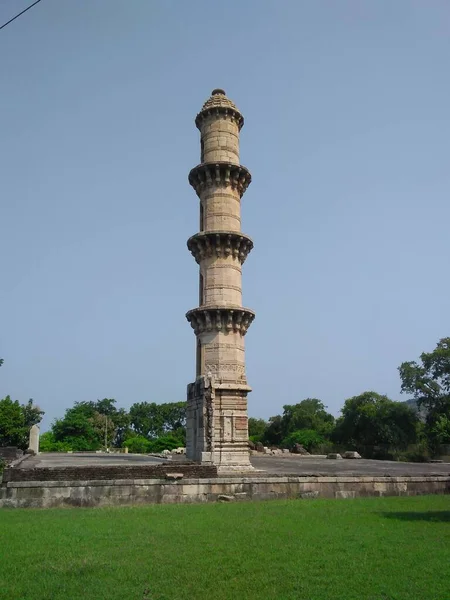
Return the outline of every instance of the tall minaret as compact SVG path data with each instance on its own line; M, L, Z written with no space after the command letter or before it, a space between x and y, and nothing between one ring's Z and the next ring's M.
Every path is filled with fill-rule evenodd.
M186 316L196 335L196 382L188 385L187 430L187 458L204 463L216 464L221 471L250 469L248 441L247 393L251 391L246 379L244 337L255 315L250 309L242 307L242 265L253 246L252 240L241 232L241 199L251 180L250 172L239 163L239 135L244 122L242 114L222 89L215 89L196 117L195 123L201 134L201 162L189 173L189 181L200 199L200 231L188 240L187 245L199 266L199 307L189 311Z

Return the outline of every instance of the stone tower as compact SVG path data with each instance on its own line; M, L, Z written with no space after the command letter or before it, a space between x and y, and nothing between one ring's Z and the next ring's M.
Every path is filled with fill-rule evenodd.
M242 266L253 245L252 239L241 232L241 199L251 181L251 173L239 162L239 135L244 122L242 114L222 89L214 89L194 121L201 134L201 153L200 164L192 169L189 175L189 182L200 199L200 231L188 240L187 245L199 266L199 307L189 311L186 316L196 335L196 381L187 386L187 458L204 463L216 464L221 471L250 469L248 439L247 394L252 390L246 383L244 337L255 315L251 310L242 306Z

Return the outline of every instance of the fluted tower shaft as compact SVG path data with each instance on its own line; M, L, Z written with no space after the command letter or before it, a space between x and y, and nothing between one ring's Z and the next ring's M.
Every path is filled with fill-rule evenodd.
M251 180L250 172L239 163L239 139L244 117L222 90L215 90L195 119L201 135L201 162L189 173L189 181L200 199L199 232L188 239L188 247L199 265L199 307L188 312L187 316L197 337L196 367L196 383L188 385L188 410L187 449L188 457L199 461L216 463L222 467L248 466L247 393L252 389L246 384L244 336L254 317L252 310L242 307L242 266L253 245L252 240L241 231L241 199Z

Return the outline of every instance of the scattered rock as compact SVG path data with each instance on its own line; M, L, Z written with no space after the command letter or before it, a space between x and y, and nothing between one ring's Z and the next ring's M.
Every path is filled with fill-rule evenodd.
M255 443L250 440L249 439L248 444L250 450L255 450L256 448Z
M236 500L244 500L248 499L248 494L245 492L239 492L234 495L234 496Z
M234 501L234 496L228 495L219 495L217 499L218 501L223 502L227 502Z
M319 496L319 492L317 491L311 491L307 492L304 492L299 494L299 498L304 499L313 499L318 497Z
M360 454L358 452L354 451L346 451L342 456L343 458L348 459L360 459L362 458Z
M283 449L282 448L282 453L284 454L288 454L290 453L289 449L285 449L287 448Z
M259 452L264 452L264 447L262 443L261 442L257 442L256 445L256 450Z
M181 447L178 448L172 451L172 454L185 454L186 450L185 448Z
M292 449L292 453L297 454L305 455L309 455L310 454L301 444L295 443Z
M338 453L330 453L327 455L327 459L342 459L342 456Z
M263 450L264 454L271 454L271 450L267 447L263 447Z

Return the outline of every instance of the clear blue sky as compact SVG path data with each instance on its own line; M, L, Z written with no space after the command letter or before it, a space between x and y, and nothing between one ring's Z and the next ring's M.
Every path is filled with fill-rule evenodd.
M255 247L244 266L244 304L256 310L256 319L246 336L250 415L267 417L308 396L318 397L337 415L345 398L370 389L401 399L397 365L433 348L439 338L449 335L450 111L450 4L445 1L244 1L45 0L0 32L1 76L1 222L2 230L0 355L6 360L0 371L0 398L7 394L23 402L32 397L46 412L45 426L76 401L113 397L125 408L138 401L184 401L186 384L194 379L195 337L183 314L198 301L197 265L186 248L186 239L198 230L198 199L186 180L189 170L199 162L199 135L193 119L213 88L222 86L247 119L241 135L241 161L251 170L254 180L243 199L243 230L254 238ZM3 23L32 1L2 0L0 18Z

